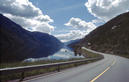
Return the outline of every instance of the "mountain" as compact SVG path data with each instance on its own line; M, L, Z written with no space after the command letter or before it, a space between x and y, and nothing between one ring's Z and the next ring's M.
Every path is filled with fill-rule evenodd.
M129 57L129 12L125 12L127 13L124 13L112 19L106 23L104 25L100 26L91 32L84 38L79 42L75 44L70 44L70 46L72 46L76 51L81 48L80 47L84 46L92 49L98 51L108 53L121 55L125 55Z
M58 51L61 47L62 49L63 44L57 39L53 36L45 33L35 32L31 32L24 29L19 25L9 19L1 14L0 15L0 55L1 53L0 58L1 58L0 61L3 62L10 62L21 61L27 58L31 58L48 57L46 56L51 55Z
M72 40L65 42L64 43L64 47L69 50L72 50L73 52L73 48L71 48L70 44L75 44L81 40L82 39L75 39L77 40Z
M71 44L79 42L81 39L75 39L77 40L72 40L65 42L64 43L64 44L69 46Z

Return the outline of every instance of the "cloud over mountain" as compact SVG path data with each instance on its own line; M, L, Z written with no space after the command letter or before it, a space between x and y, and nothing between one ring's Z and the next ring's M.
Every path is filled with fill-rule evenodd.
M55 36L60 39L62 40L60 41L66 42L72 40L74 40L82 38L91 31L96 28L96 25L93 23L97 23L93 21L89 22L87 22L79 18L75 18L74 17L70 18L68 22L63 25L71 27L75 30L72 30L68 33Z
M52 20L48 15L44 15L40 9L35 6L28 0L0 0L0 13L1 13L5 16L9 17L11 19L15 22L19 24L25 28L26 29L32 31L38 31L42 32L49 33L54 29L54 26L53 26L48 23L53 22L53 18Z
M85 3L85 5L90 13L96 17L101 19L105 21L107 21L116 16L127 11L129 11L129 0L87 0L89 1Z
M84 37L87 33L86 31L75 30L71 30L70 32L62 34L56 35L54 36L56 37L62 41L63 42L67 42L71 40L74 40L79 39Z

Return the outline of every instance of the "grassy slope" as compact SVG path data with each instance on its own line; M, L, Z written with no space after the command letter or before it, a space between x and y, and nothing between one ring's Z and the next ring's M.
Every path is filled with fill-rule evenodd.
M16 67L23 66L36 65L45 64L54 63L61 62L70 61L84 59L82 58L76 58L78 59L72 58L74 59L62 60L45 60L33 62L22 62L8 63L0 63L0 68L5 68Z

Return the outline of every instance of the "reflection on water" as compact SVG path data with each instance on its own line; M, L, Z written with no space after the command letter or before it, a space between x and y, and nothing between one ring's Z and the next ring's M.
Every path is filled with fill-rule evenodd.
M73 51L69 49L69 48L65 46L65 47L59 50L59 51L52 55L47 57L37 58L30 58L23 61L27 62L31 62L43 60L50 60L55 59L56 60L65 59L78 58L84 58L84 56L78 56L80 55L75 56Z
M82 56L77 55L79 56L75 56L73 51L72 51L66 47L64 48L63 48L59 51L53 55L48 57L50 59L58 59L56 60L60 59L64 59L77 58L85 58Z

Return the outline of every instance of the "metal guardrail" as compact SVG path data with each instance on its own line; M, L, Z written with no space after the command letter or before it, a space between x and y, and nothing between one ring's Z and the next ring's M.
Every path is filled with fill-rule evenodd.
M4 75L18 73L20 72L21 73L21 77L20 81L22 81L24 78L24 73L27 71L29 71L41 69L51 67L57 66L57 70L59 73L60 69L60 66L64 65L68 64L66 65L71 64L75 64L76 65L78 63L85 62L93 60L98 60L103 58L103 55L102 57L92 58L80 60L77 60L65 62L56 63L46 64L39 65L25 66L20 67L6 68L0 69L0 74Z

